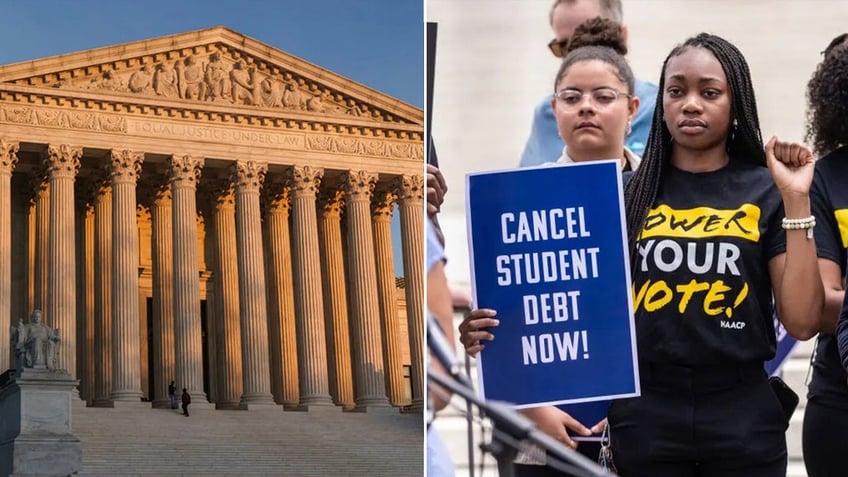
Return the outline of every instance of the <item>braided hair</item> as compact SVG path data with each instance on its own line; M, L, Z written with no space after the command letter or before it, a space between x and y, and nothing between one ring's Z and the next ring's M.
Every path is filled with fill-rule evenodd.
M823 156L839 148L848 144L848 90L845 86L848 79L848 34L841 34L832 41L823 53L824 59L820 62L808 83L806 92L808 107L806 116L807 122L805 140L811 142L817 154Z
M641 234L649 209L654 205L664 170L670 162L673 138L664 120L663 99L666 69L669 60L692 48L703 48L711 52L721 64L727 79L731 95L731 127L727 141L727 149L729 160L741 160L766 167L766 160L750 72L747 63L739 49L725 39L711 34L701 33L674 48L663 63L659 83L657 99L646 149L640 166L625 186L625 206L631 261L636 259L636 241Z

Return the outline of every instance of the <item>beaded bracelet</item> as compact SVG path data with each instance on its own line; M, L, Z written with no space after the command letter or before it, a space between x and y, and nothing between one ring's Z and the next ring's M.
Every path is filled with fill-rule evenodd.
M809 240L813 238L813 229L816 224L815 216L811 216L803 218L793 219L784 217L782 220L782 228L785 230L799 230L804 229L807 231L806 236Z

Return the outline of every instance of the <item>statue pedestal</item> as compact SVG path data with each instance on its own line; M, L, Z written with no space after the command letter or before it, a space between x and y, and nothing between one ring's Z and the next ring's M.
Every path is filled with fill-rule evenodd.
M32 369L28 368L17 373L0 388L0 475L10 475L15 477L34 476L65 476L78 472L81 467L81 443L71 432L71 395L78 382L63 370Z

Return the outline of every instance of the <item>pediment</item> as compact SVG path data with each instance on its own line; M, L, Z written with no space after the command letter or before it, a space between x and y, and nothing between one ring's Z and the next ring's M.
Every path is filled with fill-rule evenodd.
M418 108L224 27L208 29L47 58L0 67L0 82L29 86L58 88L70 92L76 90L108 95L132 96L142 102L146 99L166 100L220 106L248 107L271 112L289 112L365 120L416 125L423 125L423 112Z

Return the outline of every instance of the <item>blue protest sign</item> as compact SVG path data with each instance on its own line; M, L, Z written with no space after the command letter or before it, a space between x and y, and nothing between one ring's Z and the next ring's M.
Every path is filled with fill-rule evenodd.
M780 322L775 311L773 315L777 342L775 358L765 363L765 367L768 375L772 376L780 374L782 366L789 357L797 342L785 329Z
M476 307L496 309L501 324L493 331L496 337L479 355L480 390L485 398L511 402L518 407L585 402L638 396L639 384L629 269L627 261L620 165L618 161L601 161L588 163L472 174L467 176L467 209L473 289Z

